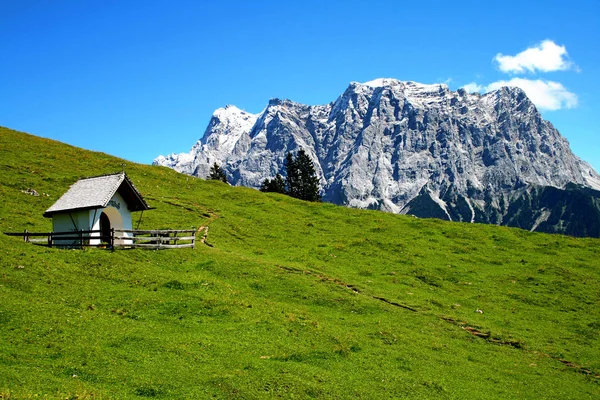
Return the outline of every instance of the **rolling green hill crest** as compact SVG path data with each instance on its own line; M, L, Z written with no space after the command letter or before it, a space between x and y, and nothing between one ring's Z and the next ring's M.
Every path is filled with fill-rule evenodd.
M45 398L53 399L226 398L322 398L497 399L547 398L592 399L600 397L600 240L534 233L514 228L428 219L300 201L286 196L190 177L164 167L141 165L0 127L0 232L51 230L51 221L41 215L78 178L118 171L125 162L127 174L154 210L143 213L140 229L207 228L206 244L198 243L195 249L163 250L63 250L26 244L21 239L0 234L0 399Z

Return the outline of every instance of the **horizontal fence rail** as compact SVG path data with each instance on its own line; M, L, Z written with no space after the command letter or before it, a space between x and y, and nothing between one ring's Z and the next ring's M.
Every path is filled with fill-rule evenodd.
M96 247L113 249L124 248L169 249L195 247L195 240L196 230L123 230L111 229L109 234L100 230L82 230L63 232L29 232L26 230L23 232L6 232L5 234L11 236L22 236L25 242L51 247L68 248Z
M114 231L121 234L114 236L114 239L126 242L128 241L132 243L125 245L134 248L167 249L191 247L195 247L195 230L123 230L121 231Z

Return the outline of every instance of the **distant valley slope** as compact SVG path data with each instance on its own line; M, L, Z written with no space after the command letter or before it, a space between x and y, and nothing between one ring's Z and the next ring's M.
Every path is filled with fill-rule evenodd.
M453 92L444 84L427 85L390 79L380 79L362 84L353 82L337 100L327 105L310 106L273 98L262 113L251 114L230 105L216 110L204 135L188 153L160 156L153 162L193 176L206 177L212 164L216 162L224 168L232 184L258 188L263 180L284 172L285 153L304 148L314 162L321 181L325 201L349 206L458 221L490 223L520 227L524 229L573 235L600 237L600 177L590 166L572 153L566 140L537 110L521 89L507 87L482 95L461 90Z

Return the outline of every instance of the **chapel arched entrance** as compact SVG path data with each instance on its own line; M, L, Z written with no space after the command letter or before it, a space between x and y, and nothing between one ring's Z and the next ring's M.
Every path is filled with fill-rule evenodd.
M123 233L121 232L124 228L123 218L120 213L116 208L112 207L105 207L103 211L100 216L100 230L103 237L105 236L105 229L108 231L107 236L110 237L111 229L113 229L118 232L116 232L115 236L123 236ZM121 239L115 239L114 242L116 244L122 244L125 242Z
M100 227L101 241L104 242L110 242L111 228L110 220L106 213L102 212L100 216Z

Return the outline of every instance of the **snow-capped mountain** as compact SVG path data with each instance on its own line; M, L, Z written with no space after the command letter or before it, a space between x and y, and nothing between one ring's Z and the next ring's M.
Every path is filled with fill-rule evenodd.
M453 92L444 84L428 85L391 79L379 79L362 84L353 82L338 99L327 105L308 106L287 100L273 99L260 114L250 114L231 105L216 110L203 137L193 147L190 152L157 157L153 164L167 166L191 175L206 177L212 164L216 162L224 168L232 184L258 188L263 180L286 172L283 164L286 153L303 148L312 159L321 181L324 200L353 207L378 209L386 211L475 222L508 223L512 218L509 212L511 202L538 187L551 187L564 190L569 183L600 191L600 177L591 167L572 153L567 142L549 122L545 121L521 89L506 87L483 95L460 90ZM523 228L537 228L550 218L547 207L540 205Z

